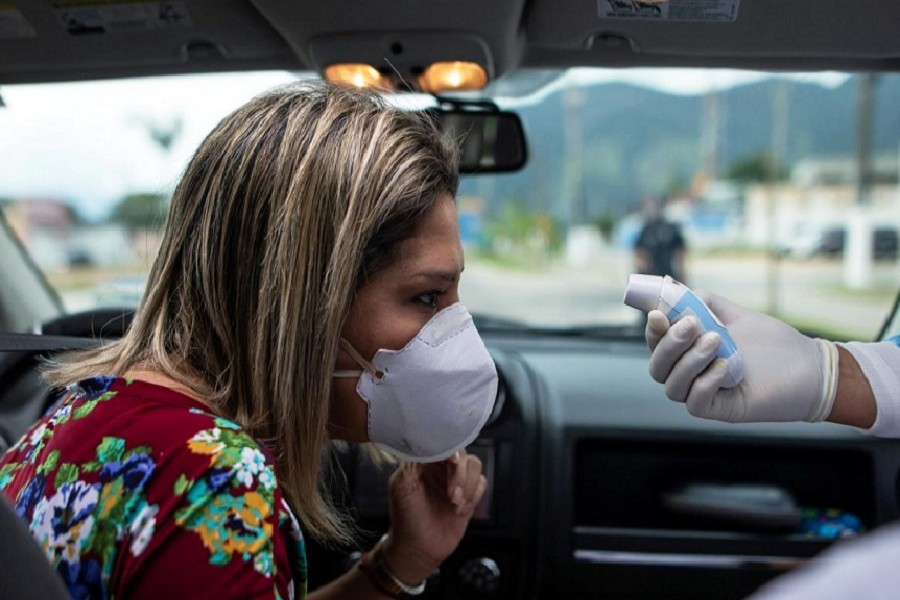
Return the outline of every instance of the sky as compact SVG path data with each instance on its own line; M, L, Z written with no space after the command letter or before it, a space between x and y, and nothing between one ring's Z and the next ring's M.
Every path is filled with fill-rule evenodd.
M750 83L773 77L771 73L741 70L721 69L710 70L682 68L657 69L651 68L639 68L624 70L577 68L569 71L568 75L577 82L606 81L613 80L633 83L675 94L699 94L718 89L725 89L737 85ZM846 73L826 72L816 73L791 73L783 76L796 81L816 82L826 86L833 87L842 84L848 77Z
M55 84L10 85L0 88L6 107L0 109L0 197L61 199L71 202L87 219L102 219L122 196L135 192L170 192L195 148L221 118L260 92L277 85L297 80L297 74L282 72L201 75ZM575 69L531 97L503 102L503 106L534 102L565 85L609 81L623 81L677 94L699 94L760 80L771 75L747 71L682 69L641 69L621 70ZM165 127L180 118L183 130L168 153L153 142L144 123L151 122ZM793 79L817 82L826 86L840 85L847 75L834 73L792 74Z

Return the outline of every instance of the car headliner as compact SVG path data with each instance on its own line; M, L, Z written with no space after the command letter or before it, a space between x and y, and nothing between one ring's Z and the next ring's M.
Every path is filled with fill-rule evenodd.
M489 2L482 0L188 0L163 3L126 0L15 0L0 7L0 56L0 84L256 69L320 70L335 62L361 62L406 73L439 60L471 60L485 65L492 80L525 67L548 69L575 66L631 67L644 66L722 67L768 70L900 70L900 2L889 0L856 0L852 2L824 2L817 0L705 0L712 5L738 5L735 20L685 21L654 18L612 18L600 16L615 2L644 7L660 0L550 0ZM91 31L77 30L65 21L74 14L99 16L110 9L151 16L146 20L110 22ZM182 15L177 22L161 23L158 12L167 5Z

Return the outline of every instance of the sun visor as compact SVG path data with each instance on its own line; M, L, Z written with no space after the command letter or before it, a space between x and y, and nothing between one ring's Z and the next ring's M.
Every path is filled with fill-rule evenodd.
M170 73L272 68L299 69L304 67L290 47L247 0L199 0L166 2L146 0L57 0L51 3L34 0L18 0L14 6L0 4L0 82L11 83L151 75Z

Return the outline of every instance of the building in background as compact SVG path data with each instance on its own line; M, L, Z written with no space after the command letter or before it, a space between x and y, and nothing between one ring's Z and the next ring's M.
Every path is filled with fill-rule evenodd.
M75 267L99 267L127 265L153 257L158 249L159 243L158 236L150 232L134 230L115 223L87 224L81 223L69 204L65 200L49 198L19 198L5 201L2 207L6 220L37 265L45 272L53 272Z
M803 258L819 253L825 238L846 227L847 216L856 206L857 199L854 157L839 157L812 158L799 161L792 171L790 180L775 185L755 184L746 189L745 233L748 244L755 247L765 247L770 239L770 227L775 223L774 239L777 248L786 254ZM866 209L871 220L886 231L900 230L900 189L898 185L898 161L896 156L884 156L873 161L872 185L869 192L869 203Z

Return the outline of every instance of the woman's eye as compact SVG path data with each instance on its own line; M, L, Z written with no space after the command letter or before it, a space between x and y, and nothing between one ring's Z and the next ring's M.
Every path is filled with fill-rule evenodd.
M439 292L427 292L417 296L416 301L430 308L436 308Z

